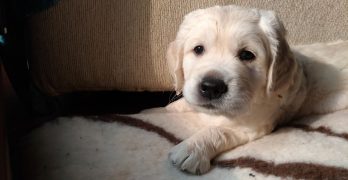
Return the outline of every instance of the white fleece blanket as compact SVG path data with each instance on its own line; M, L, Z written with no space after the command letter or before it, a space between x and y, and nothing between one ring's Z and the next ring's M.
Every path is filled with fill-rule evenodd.
M208 179L338 179L348 179L348 110L325 115L314 116L302 119L289 126L280 128L273 133L258 140L225 152L212 161L212 169L206 174L199 176L183 173L171 165L167 158L167 154L172 146L201 128L205 124L211 123L192 119L192 114L158 113L146 113L129 116L110 115L90 117L62 117L53 122L48 123L35 130L22 140L20 144L20 151L17 155L18 159L22 160L21 173L25 179L46 180L105 180L128 179Z

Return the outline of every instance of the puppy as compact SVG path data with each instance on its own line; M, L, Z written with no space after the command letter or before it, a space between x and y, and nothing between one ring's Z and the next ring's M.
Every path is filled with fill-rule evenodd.
M207 172L210 168L210 160L222 152L231 149L259 138L272 132L275 127L292 119L307 115L337 111L348 107L348 88L347 71L348 58L337 61L332 61L318 57L308 57L290 48L285 38L286 31L282 23L273 11L250 9L233 6L217 6L209 8L197 10L186 15L180 27L175 40L170 43L167 53L168 64L175 83L175 88L178 93L183 92L184 99L177 101L174 105L183 111L192 109L203 118L218 122L216 126L207 127L172 148L169 154L170 161L177 167L187 172L199 174Z

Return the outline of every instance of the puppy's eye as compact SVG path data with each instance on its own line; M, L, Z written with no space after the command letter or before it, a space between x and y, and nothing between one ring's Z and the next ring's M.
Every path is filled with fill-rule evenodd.
M251 52L246 50L241 50L238 55L239 59L243 61L250 61L255 59L255 55Z
M202 55L204 52L204 47L201 45L196 46L194 49L193 49L196 55Z

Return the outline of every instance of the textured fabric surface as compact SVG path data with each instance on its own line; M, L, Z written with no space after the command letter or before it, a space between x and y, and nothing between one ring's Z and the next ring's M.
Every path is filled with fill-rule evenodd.
M340 179L344 180L348 179L348 123L347 118L348 110L325 115L314 116L299 120L295 124L280 128L271 134L257 140L223 153L212 161L212 169L207 174L196 176L184 173L172 166L167 157L169 151L175 144L188 137L212 121L203 121L191 117L195 114L187 113L147 113L137 114L130 117L110 115L86 118L81 117L67 118L60 118L55 122L47 124L37 129L21 141L19 152L16 156L22 162L20 174L27 179L37 180L88 179L92 180L133 179L179 179L208 179L234 179L238 180L257 179Z
M163 91L172 89L172 83L166 67L165 54L168 43L173 40L184 15L192 10L217 5L237 4L243 6L275 10L280 16L288 30L288 37L290 44L299 44L330 41L338 39L348 39L348 1L342 0L318 0L300 1L286 0L282 1L274 0L192 0L188 1L184 0L120 0L116 1L102 0L61 0L57 5L43 12L38 13L30 17L29 22L31 30L32 44L30 67L34 81L43 92L52 95L68 92L86 90L96 90Z

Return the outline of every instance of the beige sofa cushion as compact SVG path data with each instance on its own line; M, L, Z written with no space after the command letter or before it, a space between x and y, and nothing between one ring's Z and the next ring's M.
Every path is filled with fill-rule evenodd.
M45 11L33 15L29 20L31 30L32 44L30 67L34 81L39 88L44 92L51 95L74 91L97 90L160 91L172 90L172 83L166 67L165 54L168 43L175 38L176 32L184 14L196 9L217 5L235 4L245 6L276 10L284 22L289 34L288 39L291 44L298 44L331 41L338 39L348 39L348 1L342 0L318 0L314 1L290 0L279 1L272 0L165 0L61 0L57 5Z

